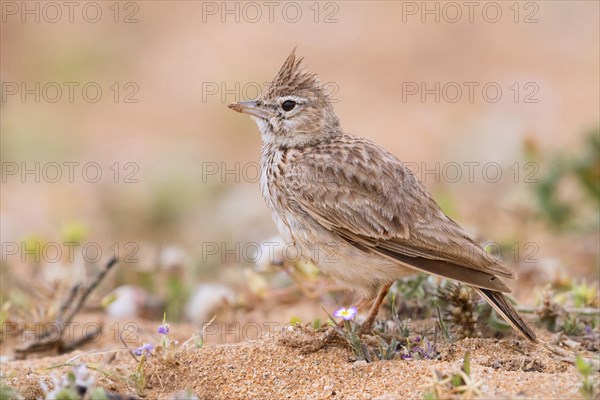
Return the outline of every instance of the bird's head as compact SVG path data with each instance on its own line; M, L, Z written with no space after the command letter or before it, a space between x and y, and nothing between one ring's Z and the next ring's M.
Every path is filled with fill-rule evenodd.
M277 144L286 147L301 147L322 141L333 135L338 134L340 130L339 123L327 94L315 76L301 66L302 58L296 58L295 51L292 51L276 76L265 91L256 100L242 101L230 104L230 108L236 111L248 114L254 119L258 126L264 142Z

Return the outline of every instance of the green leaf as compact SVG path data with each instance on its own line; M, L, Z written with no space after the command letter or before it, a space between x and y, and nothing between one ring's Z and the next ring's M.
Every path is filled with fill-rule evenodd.
M585 377L591 375L592 371L592 367L591 363L589 363L583 358L579 355L577 355L575 364L578 371Z
M470 376L470 353L468 350L465 354L463 362L462 370L464 371L467 376Z

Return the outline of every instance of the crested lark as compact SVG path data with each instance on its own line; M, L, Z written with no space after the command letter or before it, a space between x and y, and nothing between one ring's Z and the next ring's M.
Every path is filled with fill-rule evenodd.
M303 257L311 260L324 272L346 285L362 292L364 298L357 304L359 308L374 300L362 331L370 329L388 289L395 280L420 271L463 282L473 287L517 330L528 339L535 341L535 335L502 293L510 291L500 278L515 278L513 271L491 256L454 221L445 215L424 186L396 157L374 143L344 132L328 98L315 76L302 68L300 59L292 52L268 88L258 99L230 104L233 110L248 114L256 121L262 137L261 191L282 237L299 248ZM333 254L323 248L334 249Z

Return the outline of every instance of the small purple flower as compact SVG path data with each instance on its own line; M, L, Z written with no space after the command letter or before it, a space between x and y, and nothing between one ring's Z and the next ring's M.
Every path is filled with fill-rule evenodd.
M347 309L342 307L334 312L334 316L338 318L342 318L347 321L351 320L356 316L357 312L357 308L355 307L351 307Z
M167 335L169 332L169 325L165 323L161 325L160 325L157 330L158 333L163 335Z
M149 355L152 351L154 348L155 347L151 344L145 343L143 345L137 348L133 351L135 355L140 356L144 353Z
M584 330L586 335L591 335L592 331L592 329L590 325L591 324L586 324Z
M427 343L427 348L424 353L425 358L430 359L434 359L436 356L436 352L435 347L432 343L432 342L425 338Z

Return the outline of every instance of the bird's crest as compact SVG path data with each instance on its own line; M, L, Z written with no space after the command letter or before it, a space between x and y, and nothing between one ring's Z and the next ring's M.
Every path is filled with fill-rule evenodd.
M295 95L311 94L314 96L326 96L325 92L320 86L319 82L315 74L308 71L302 64L303 58L295 55L295 48L287 58L277 74L270 84L268 89L265 95L271 98L276 97L297 94Z

